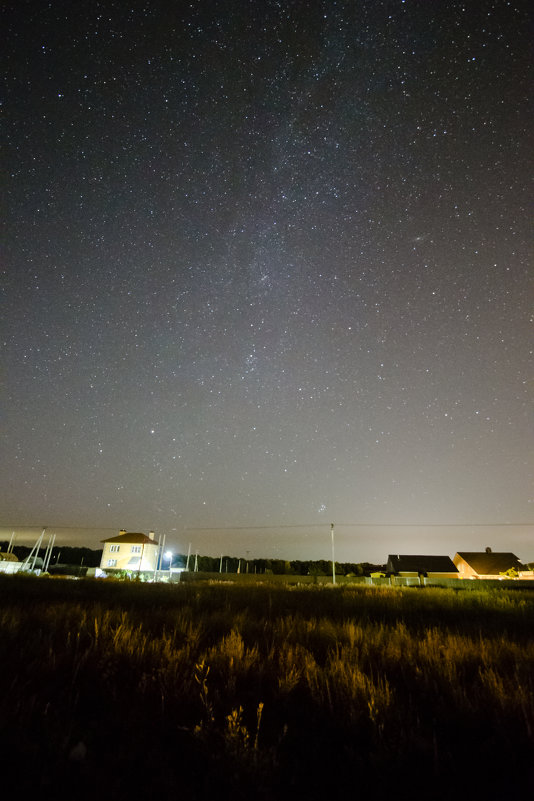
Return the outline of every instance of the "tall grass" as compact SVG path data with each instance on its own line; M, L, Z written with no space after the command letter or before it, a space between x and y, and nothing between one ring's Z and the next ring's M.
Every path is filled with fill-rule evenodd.
M495 798L513 781L532 781L532 748L534 744L534 596L526 591L457 592L441 589L234 586L227 584L162 586L60 581L14 576L0 579L0 725L2 750L17 788L53 790L56 797L90 797L96 782L108 798L248 798L341 797L347 784L382 798L405 782L428 783L436 799L451 799L476 774L478 789Z

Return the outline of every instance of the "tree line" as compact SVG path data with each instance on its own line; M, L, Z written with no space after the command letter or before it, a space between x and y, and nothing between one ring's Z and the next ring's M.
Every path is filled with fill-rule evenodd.
M251 559L226 555L215 557L193 554L188 557L184 554L175 554L172 558L172 566L184 568L187 566L190 571L209 572L241 573L287 575L332 575L332 562L328 560L290 560L261 558ZM50 569L60 565L67 566L100 567L102 549L94 550L86 547L68 546L55 546L50 561ZM371 572L383 569L384 565L375 565L368 562L357 563L336 561L336 575L367 575ZM24 561L31 551L31 547L22 545L14 545L12 551L19 561ZM0 542L0 552L7 552L8 541ZM167 559L163 559L162 569L167 569L169 565ZM45 549L41 547L40 556L44 556Z
M332 562L328 560L292 560L257 558L249 559L224 555L220 557L193 555L188 558L182 554L178 554L173 558L172 567L188 567L189 571L235 573L293 575L332 575ZM383 569L384 565L376 565L366 562L357 563L336 561L335 570L337 575L367 575L372 572Z
M102 554L102 549L94 550L87 547L67 546L57 546L52 549L50 563L50 567L57 565L68 565L88 567L99 567ZM11 551L19 561L24 561L29 555L32 549L30 546L18 545L15 544ZM5 553L9 545L8 541L0 542L0 552ZM37 558L44 558L46 547L41 547Z

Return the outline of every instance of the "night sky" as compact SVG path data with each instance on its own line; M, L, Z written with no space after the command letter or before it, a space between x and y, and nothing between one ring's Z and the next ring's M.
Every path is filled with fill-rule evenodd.
M458 550L513 550L522 560L534 559L532 475L532 374L529 324L531 244L528 198L532 171L531 40L527 2L432 2L428 0L160 2L28 2L5 3L4 248L2 443L0 523L8 533L26 526L75 527L69 542L93 546L119 528L163 534L180 550L285 558L330 558L330 522L335 522L339 560L384 562L388 553L454 553ZM363 523L522 523L509 527L350 527Z

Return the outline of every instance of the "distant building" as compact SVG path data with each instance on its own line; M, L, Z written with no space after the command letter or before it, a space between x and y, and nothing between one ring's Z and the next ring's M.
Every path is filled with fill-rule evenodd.
M11 552L1 552L0 550L0 561L13 562L18 562L19 560L15 554Z
M103 550L100 567L104 571L118 570L137 571L152 571L156 569L159 544L155 539L154 532L150 532L148 536L143 533L128 533L123 528L117 536L103 540Z
M18 572L22 566L22 564L18 559L14 553L8 552L0 552L0 573L5 573L12 574Z
M460 578L475 579L502 579L504 574L511 570L521 576L521 573L528 571L516 555L510 552L493 552L489 547L483 552L457 552L453 560L458 570Z
M453 578L458 578L458 571L452 560L448 556L420 555L389 555L386 567L387 573L397 575L401 577Z

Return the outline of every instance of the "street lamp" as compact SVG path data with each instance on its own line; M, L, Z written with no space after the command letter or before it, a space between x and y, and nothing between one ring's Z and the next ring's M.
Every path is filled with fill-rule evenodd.
M171 568L173 553L172 551L166 551L164 555L169 561L169 565L168 567L170 573Z

